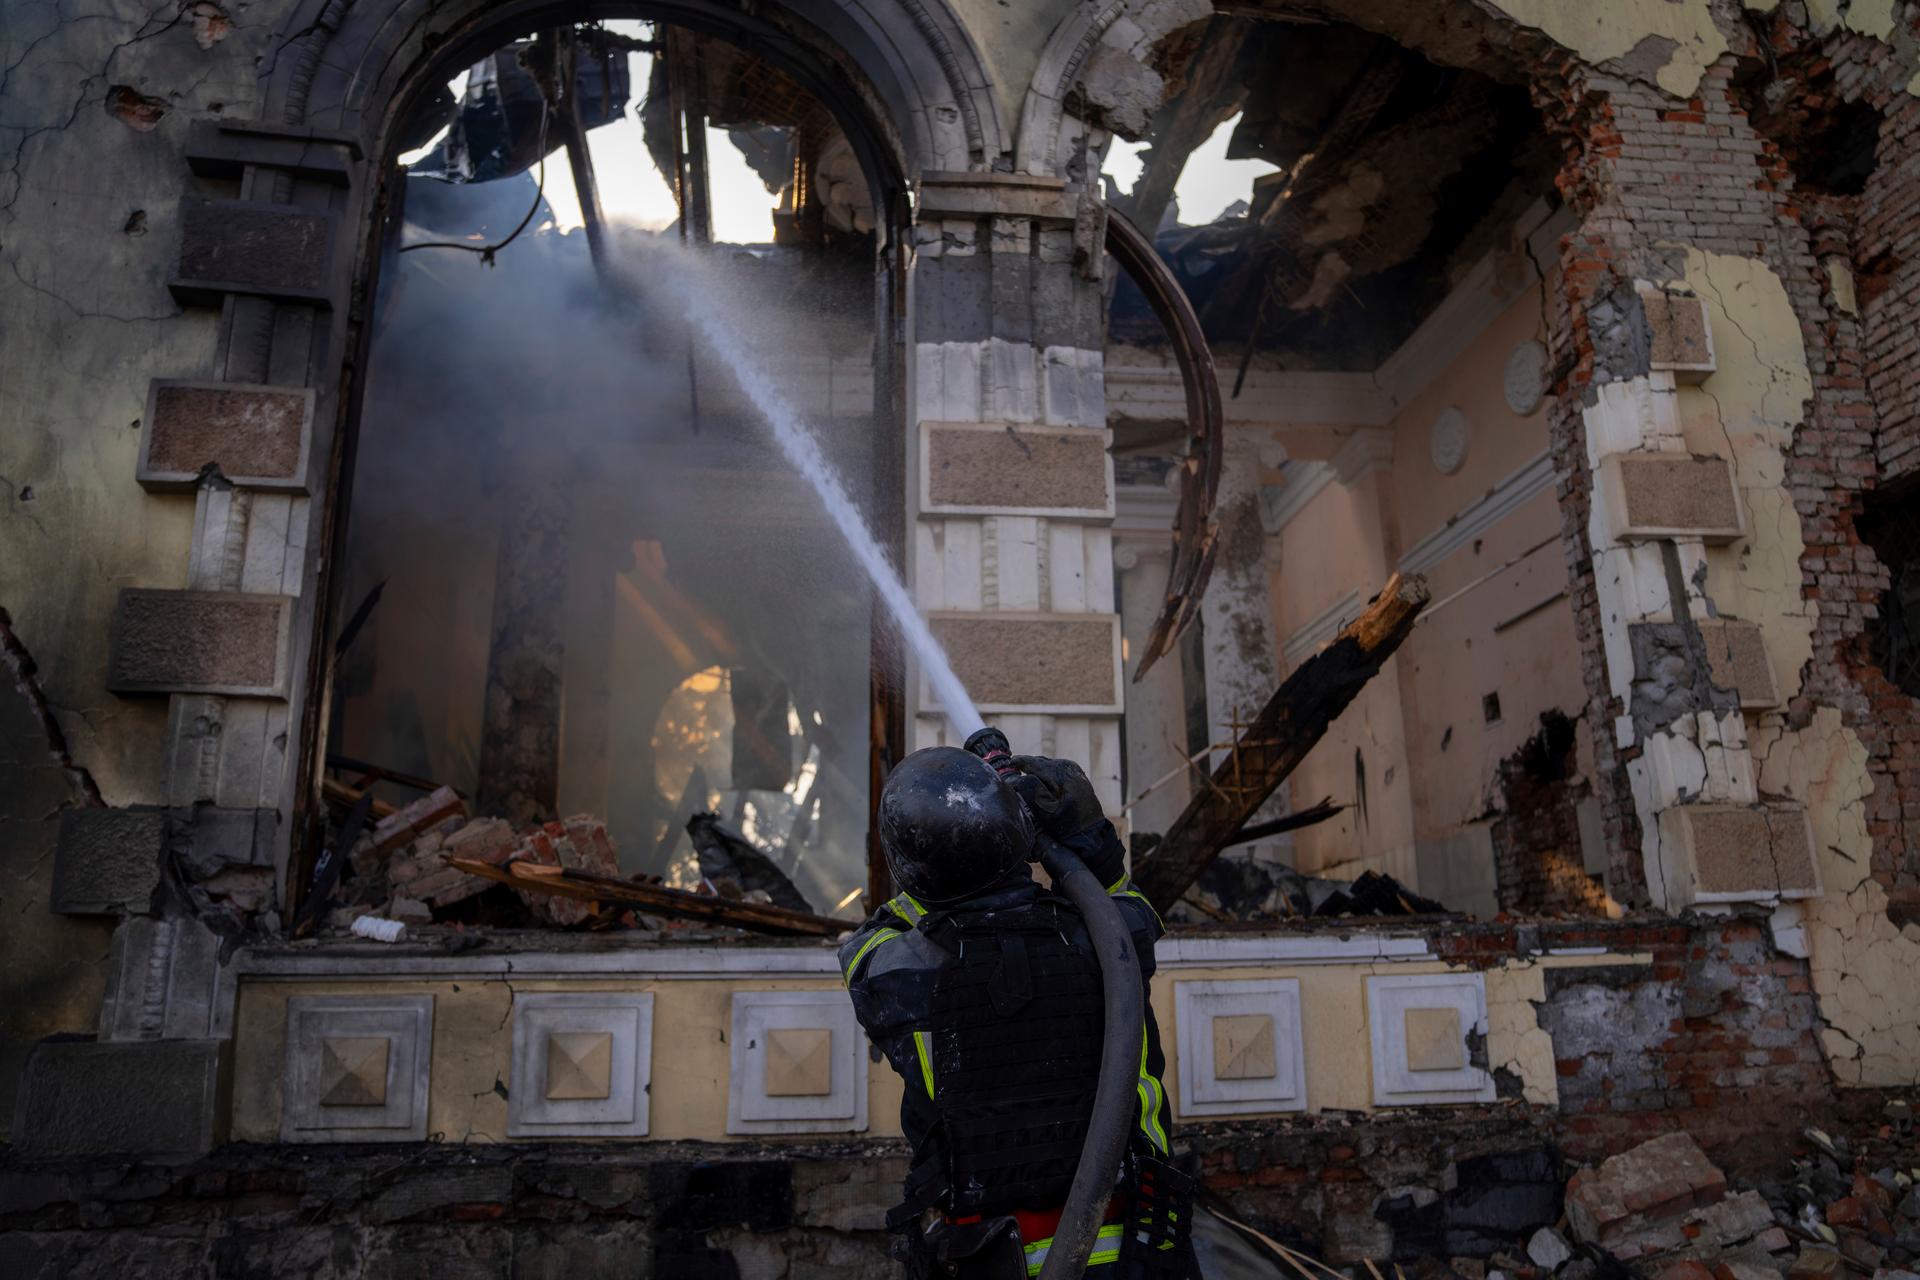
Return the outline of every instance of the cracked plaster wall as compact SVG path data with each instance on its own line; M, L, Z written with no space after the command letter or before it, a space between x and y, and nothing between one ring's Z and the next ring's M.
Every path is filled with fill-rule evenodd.
M1867 771L1867 749L1834 708L1818 707L1807 726L1794 730L1777 721L1762 724L1751 740L1761 793L1788 796L1806 805L1811 817L1824 894L1800 905L1813 985L1824 1024L1819 1035L1839 1082L1855 1086L1902 1086L1920 1083L1920 985L1912 980L1920 965L1920 925L1898 926L1889 919L1887 891L1871 876L1872 841L1866 826L1866 799L1874 785ZM1776 921L1776 934L1792 923L1790 918Z
M1592 66L1608 65L1638 79L1653 83L1676 97L1687 98L1697 90L1704 70L1729 49L1727 38L1716 23L1711 0L1609 0L1604 4L1587 0L1489 0L1492 5L1521 24L1541 31Z
M160 801L167 700L116 698L104 691L108 623L119 588L183 586L194 514L192 498L151 498L135 482L138 428L152 377L210 377L220 319L216 309L182 310L164 284L179 248L181 197L217 193L189 175L182 153L190 118L206 114L252 117L255 61L291 2L186 5L173 0L8 0L0 33L0 275L8 302L0 355L0 601L39 667L44 691L78 764L92 773L109 804ZM155 104L125 120L108 109L121 85Z
M1783 696L1797 696L1812 655L1816 605L1803 592L1801 520L1785 485L1784 456L1813 392L1801 330L1781 280L1758 260L1688 250L1683 282L1707 299L1719 368L1705 383L1679 390L1683 430L1690 450L1733 455L1751 535L1730 552L1709 553L1705 592L1720 613L1759 623ZM1824 895L1803 905L1815 992L1826 1024L1820 1039L1841 1082L1856 1085L1902 1085L1920 1082L1920 990L1907 978L1920 963L1920 926L1897 927L1888 917L1886 891L1870 876L1872 847L1865 823L1865 798L1873 788L1866 749L1835 708L1819 705L1806 727L1789 728L1783 713L1764 713L1748 736L1759 794L1796 800L1810 811Z

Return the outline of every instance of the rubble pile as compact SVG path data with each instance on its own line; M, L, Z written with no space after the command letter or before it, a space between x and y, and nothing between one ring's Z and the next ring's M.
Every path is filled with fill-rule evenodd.
M617 851L602 822L583 815L518 831L504 818L470 817L465 803L451 788L442 787L385 816L357 841L348 859L355 874L348 888L351 904L336 913L336 921L367 913L412 923L432 921L440 913L493 887L493 882L448 865L447 858L470 859L498 867L517 862L618 876ZM578 925L594 915L593 903L549 894L516 891L535 922L557 926Z
M1807 1154L1794 1160L1790 1178L1737 1189L1685 1132L1665 1135L1576 1173L1566 1186L1564 1232L1544 1227L1528 1242L1525 1260L1497 1255L1489 1265L1455 1259L1454 1271L1475 1280L1505 1271L1507 1280L1527 1280L1552 1274L1558 1280L1579 1280L1622 1271L1656 1280L1920 1280L1920 1155L1913 1148L1910 1105L1891 1102L1881 1136L1907 1138L1892 1148L1905 1154L1900 1164L1871 1160L1845 1140L1809 1129Z

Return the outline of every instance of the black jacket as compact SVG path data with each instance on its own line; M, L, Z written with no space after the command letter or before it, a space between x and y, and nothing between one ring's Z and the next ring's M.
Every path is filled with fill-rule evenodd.
M892 898L839 947L840 966L859 1021L907 1084L902 1104L902 1128L913 1149L913 1167L939 1157L928 1140L938 1118L930 1096L932 1075L927 1046L934 985L951 955L924 936L917 927L931 913L907 894ZM1108 890L1131 931L1144 979L1154 973L1154 943L1165 931L1151 904L1127 879L1123 849L1110 822L1104 821L1067 842ZM1146 1006L1137 1123L1148 1144L1163 1155L1168 1151L1171 1113L1162 1080L1165 1064L1151 1005ZM1038 885L1024 867L1012 879L953 908L968 911L1007 907L1054 897Z

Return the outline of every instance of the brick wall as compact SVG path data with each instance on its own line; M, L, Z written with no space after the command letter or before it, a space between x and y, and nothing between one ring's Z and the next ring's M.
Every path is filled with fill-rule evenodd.
M1567 913L1605 915L1606 891L1586 871L1578 808L1591 792L1588 782L1577 774L1577 723L1558 711L1543 713L1541 729L1498 767L1497 780L1502 807L1489 832L1495 856L1498 899L1501 910L1525 914Z
M1646 903L1638 824L1622 768L1638 748L1616 749L1612 724L1623 708L1610 692L1600 645L1601 627L1585 536L1591 500L1579 407L1592 386L1613 376L1605 343L1596 344L1587 313L1636 277L1675 276L1684 247L1760 258L1782 279L1802 329L1814 391L1786 457L1786 481L1802 523L1804 597L1815 604L1814 653L1788 717L1800 725L1818 704L1836 707L1867 748L1875 789L1868 802L1876 874L1902 913L1920 912L1920 703L1889 684L1874 666L1865 641L1889 576L1855 528L1863 493L1920 470L1920 191L1920 101L1906 93L1902 56L1885 44L1848 34L1816 42L1782 10L1769 27L1771 74L1742 95L1731 56L1707 72L1695 97L1682 104L1645 85L1606 77L1576 64L1536 79L1536 101L1568 152L1558 185L1584 223L1564 244L1550 345L1557 396L1550 419L1576 632L1580 641L1613 894L1630 907ZM1850 100L1882 112L1875 166L1857 197L1800 187L1788 154L1811 164L1831 133L1831 109ZM1746 108L1766 102L1789 104L1762 122L1777 138L1757 132ZM1842 303L1849 263L1859 302L1857 316Z

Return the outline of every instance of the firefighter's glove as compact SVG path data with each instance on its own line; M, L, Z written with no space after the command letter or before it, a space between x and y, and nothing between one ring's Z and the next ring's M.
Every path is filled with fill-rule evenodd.
M1027 806L1041 832L1057 840L1067 841L1104 821L1105 815L1090 780L1079 765L1069 760L1024 755L1012 757L1012 762L1019 772L1007 780Z

